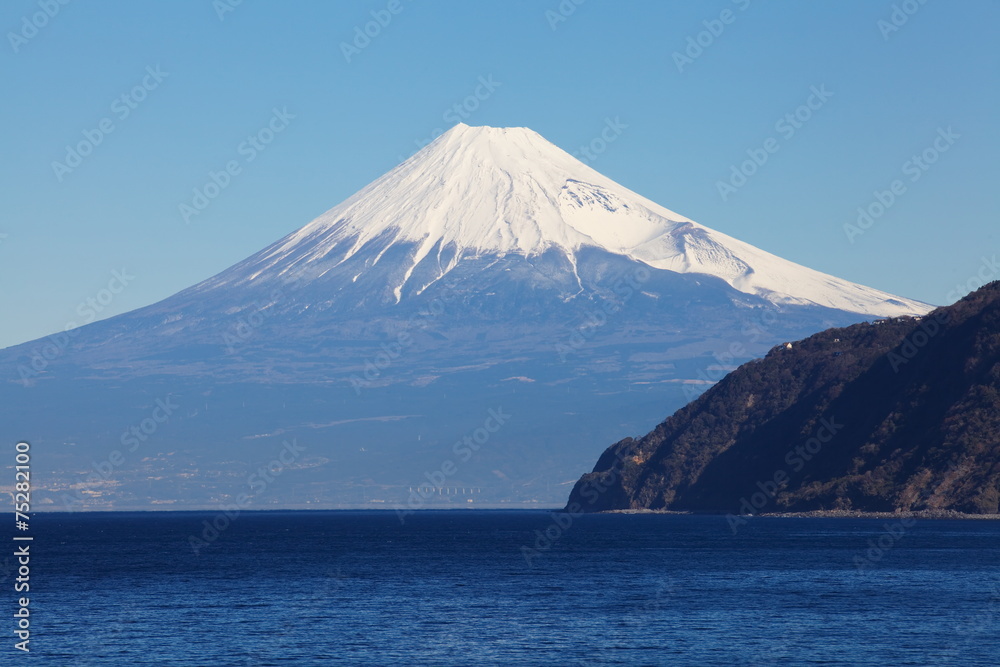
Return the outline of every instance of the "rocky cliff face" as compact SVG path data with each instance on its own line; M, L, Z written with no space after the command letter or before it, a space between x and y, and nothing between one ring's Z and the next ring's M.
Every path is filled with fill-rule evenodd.
M746 363L642 438L621 440L604 452L593 471L578 480L568 503L585 511L632 509L724 512L738 514L826 510L889 511L952 510L977 514L1000 512L1000 282L993 282L951 306L940 308L922 318L901 317L824 331L801 341L777 346L764 358Z

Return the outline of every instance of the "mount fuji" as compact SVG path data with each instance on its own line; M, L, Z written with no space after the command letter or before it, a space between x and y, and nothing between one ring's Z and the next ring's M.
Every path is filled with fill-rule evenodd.
M921 315L931 307L808 269L692 221L626 189L525 128L471 127L459 124L391 171L303 227L232 267L159 303L67 332L0 351L7 378L0 391L7 437L32 441L35 501L56 509L130 509L219 507L327 507L560 506L575 481L609 443L648 429L741 363L781 342L876 317Z

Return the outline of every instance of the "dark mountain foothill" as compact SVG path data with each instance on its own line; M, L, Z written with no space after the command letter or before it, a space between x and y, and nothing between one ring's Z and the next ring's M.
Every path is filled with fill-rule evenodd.
M923 317L898 317L823 331L801 341L777 345L765 357L740 366L703 395L669 417L644 438L622 440L606 450L592 470L577 482L567 505L579 511L677 511L746 514L821 512L830 514L903 513L990 515L1000 513L1000 282L993 282L950 306L940 308Z

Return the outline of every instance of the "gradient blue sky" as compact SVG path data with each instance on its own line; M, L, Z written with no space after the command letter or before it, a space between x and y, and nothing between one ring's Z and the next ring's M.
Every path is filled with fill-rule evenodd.
M586 0L553 29L547 10L558 11L560 1L400 1L402 10L348 63L340 46L391 2L269 2L246 0L220 18L211 0L164 2L71 2L16 48L10 41L40 9L39 1L9 0L0 6L3 105L0 240L0 347L47 335L80 318L77 305L96 297L122 267L136 278L100 312L101 318L157 301L218 272L314 218L392 167L438 128L448 128L445 112L475 92L480 76L500 83L466 120L469 125L528 126L571 153L598 136L610 116L628 126L591 165L636 192L707 225L804 265L885 290L939 304L947 303L1000 249L998 235L1000 3L988 0L926 3L886 37L878 22L891 20L894 2L871 0L808 2L637 2ZM234 158L243 171L188 225L177 207ZM875 224L849 244L843 227L897 178L908 188ZM780 147L744 186L723 202L716 184L771 136ZM61 183L51 165L107 117L115 128ZM288 126L249 164L238 151L240 143L266 125L275 106L295 114ZM834 93L791 138L776 131L775 122L805 102L813 85ZM941 127L961 135L915 183L903 171L906 160L932 146ZM680 72L673 56L727 8L732 21ZM124 120L112 102L141 82L148 66L169 74Z

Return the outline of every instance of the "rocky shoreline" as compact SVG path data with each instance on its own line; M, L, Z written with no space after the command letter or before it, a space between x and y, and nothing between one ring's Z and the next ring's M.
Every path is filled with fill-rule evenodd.
M769 518L855 518L888 519L974 520L1000 520L1000 514L972 514L949 510L931 510L888 512L870 512L851 510L814 510L816 511L762 513L754 515L740 515L746 518L764 517ZM596 512L600 514L652 514L675 515L707 515L730 516L720 512L702 512L644 509L616 509Z
M864 518L887 519L905 519L968 520L1000 520L1000 514L972 514L949 510L931 510L888 512L867 512L848 510L821 510L809 512L774 513L759 515L760 516L791 518Z

